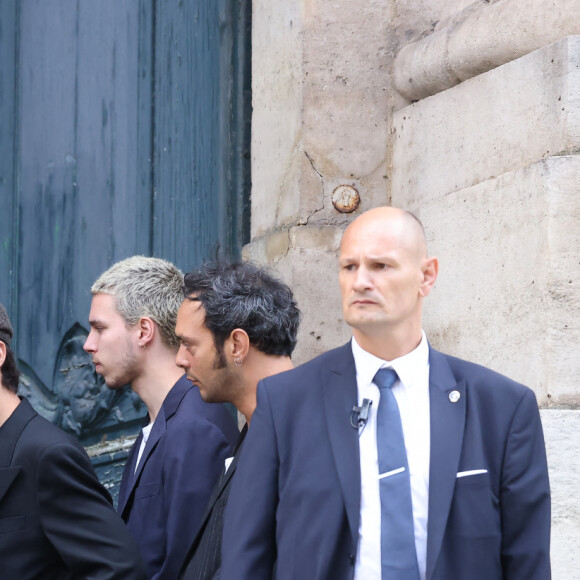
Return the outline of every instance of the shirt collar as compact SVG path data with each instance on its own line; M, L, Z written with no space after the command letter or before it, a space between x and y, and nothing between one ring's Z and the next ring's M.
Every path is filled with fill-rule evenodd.
M416 381L417 376L429 363L429 348L425 333L422 330L422 337L418 346L412 351L392 361L385 361L364 350L357 342L353 335L351 344L357 373L357 379L365 384L371 384L376 373L380 368L385 367L392 368L397 372L400 382L406 387L412 386Z

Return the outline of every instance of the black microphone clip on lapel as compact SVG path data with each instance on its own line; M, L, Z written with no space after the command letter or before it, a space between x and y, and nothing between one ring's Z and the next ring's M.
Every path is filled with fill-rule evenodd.
M364 398L361 406L354 406L351 412L350 417L350 423L353 428L361 430L364 428L368 420L370 409L372 405L372 400Z

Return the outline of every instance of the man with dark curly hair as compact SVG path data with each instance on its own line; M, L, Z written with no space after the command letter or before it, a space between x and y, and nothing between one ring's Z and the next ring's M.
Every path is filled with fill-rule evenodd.
M257 384L261 379L293 368L290 357L295 346L300 314L290 289L266 271L249 263L207 265L185 276L184 285L185 298L178 312L176 332L181 344L176 363L185 370L189 378L197 385L204 400L213 403L229 402L235 406L249 424L256 405ZM207 580L220 578L222 521L231 483L247 427L243 428L233 459L229 460L216 486L202 520L201 527L192 544L182 570L182 578L189 580Z

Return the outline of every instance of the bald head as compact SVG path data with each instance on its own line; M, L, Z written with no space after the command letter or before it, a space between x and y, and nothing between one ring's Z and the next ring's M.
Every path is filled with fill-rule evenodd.
M436 279L438 268L437 259L428 257L425 236L422 225L416 217L404 210L391 207L379 207L366 212L353 221L344 232L340 252L340 281L344 319L352 328L358 343L366 350L386 360L391 360L415 349L421 338L422 300L430 291Z
M345 230L341 244L341 253L344 246L349 244L351 240L363 235L369 237L375 237L386 234L399 244L405 247L420 259L427 257L427 244L423 226L417 217L405 210L393 207L382 206L370 210L357 217Z

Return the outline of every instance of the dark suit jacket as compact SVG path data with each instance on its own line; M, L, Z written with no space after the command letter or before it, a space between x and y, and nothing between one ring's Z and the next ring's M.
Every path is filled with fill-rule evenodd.
M219 580L221 570L221 548L224 510L228 500L231 481L238 463L242 444L247 432L247 425L245 425L241 433L231 462L227 471L224 472L216 484L202 519L201 526L188 552L180 577L184 580Z
M356 372L350 343L289 372L265 379L258 385L258 404L244 445L225 515L222 560L222 577L240 580L272 579L275 564L277 579L344 580L352 579L357 551L360 505L360 457L357 431L350 426L350 413L357 400ZM534 392L488 369L430 350L430 395L431 447L426 580L549 580L550 496L543 435ZM488 472L457 479L457 472L484 469ZM453 403L448 396L455 389L461 397Z
M203 511L210 497L211 491L223 468L225 458L231 456L232 449L239 433L232 417L223 405L203 403L198 389L184 375L169 392L154 423L136 473L134 469L143 434L140 434L131 450L125 467L119 492L119 511L136 540L145 563L148 578L158 580L175 580L191 543L199 527Z
M0 576L7 580L115 579L120 580L144 580L145 574L137 549L124 524L114 510L108 493L98 481L87 454L78 442L37 414L25 398L0 429Z

